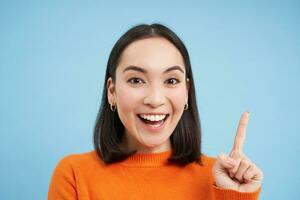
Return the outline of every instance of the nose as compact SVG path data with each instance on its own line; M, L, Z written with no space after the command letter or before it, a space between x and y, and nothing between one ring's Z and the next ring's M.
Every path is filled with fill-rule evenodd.
M144 104L149 105L152 107L158 107L164 104L165 104L165 92L160 88L155 87L151 87L147 92L145 97L144 100Z

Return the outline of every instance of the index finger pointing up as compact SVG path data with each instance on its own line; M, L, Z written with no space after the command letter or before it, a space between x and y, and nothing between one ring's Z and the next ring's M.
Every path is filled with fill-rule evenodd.
M242 152L243 147L246 136L246 130L248 125L249 117L250 113L248 112L244 112L240 119L237 131L235 138L233 147L232 151L237 151Z

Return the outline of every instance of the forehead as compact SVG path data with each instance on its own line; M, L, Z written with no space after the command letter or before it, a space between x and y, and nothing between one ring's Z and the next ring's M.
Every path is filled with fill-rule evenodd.
M164 38L160 37L153 37L149 38L142 39L135 41L126 47L122 53L120 59L118 68L121 70L126 67L131 65L136 66L140 66L149 70L163 71L165 69L171 66L176 66L174 65L180 66L184 71L184 61L182 56L180 52L171 42Z

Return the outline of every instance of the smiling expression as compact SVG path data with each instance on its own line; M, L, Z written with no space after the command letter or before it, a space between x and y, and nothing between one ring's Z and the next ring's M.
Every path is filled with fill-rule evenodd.
M186 78L184 63L183 57L178 49L170 42L166 39L161 37L153 37L134 41L125 48L121 55L116 72L116 79L114 83L110 77L107 82L108 94L107 92L108 102L116 104L119 117L125 128L122 145L131 150L138 150L138 152L161 152L170 149L170 137L177 125L184 111L184 106L188 101L188 93L189 83Z

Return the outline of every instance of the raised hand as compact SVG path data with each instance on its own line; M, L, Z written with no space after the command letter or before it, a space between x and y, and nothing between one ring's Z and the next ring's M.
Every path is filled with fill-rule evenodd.
M244 112L239 122L239 123L233 147L229 156L222 153L218 156L212 171L215 179L215 183L217 187L236 190L242 192L253 192L260 188L261 186L263 175L262 171L251 161L247 157L243 152L243 146L245 141L246 135L246 131L249 119L249 112Z

